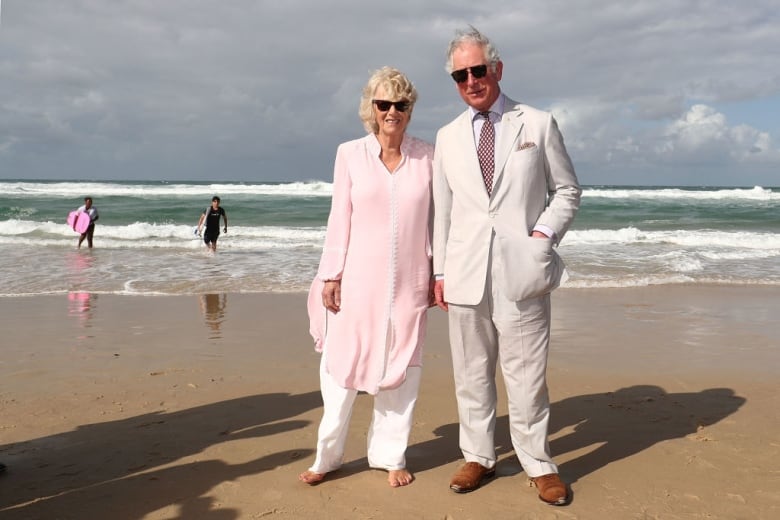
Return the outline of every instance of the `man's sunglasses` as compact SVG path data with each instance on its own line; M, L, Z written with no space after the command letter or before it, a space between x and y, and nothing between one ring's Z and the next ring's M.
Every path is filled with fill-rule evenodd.
M372 100L373 104L375 104L379 111L386 112L390 110L391 106L395 107L398 112L404 112L408 109L410 105L409 101L395 101L395 102L384 100Z
M487 72L487 65L483 64L462 69L451 72L451 76L455 82L460 83L464 83L468 78L468 74L470 70L472 76L476 79L486 76Z

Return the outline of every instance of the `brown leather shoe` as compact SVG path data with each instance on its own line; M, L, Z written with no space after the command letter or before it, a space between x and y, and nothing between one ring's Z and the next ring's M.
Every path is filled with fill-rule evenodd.
M470 492L478 488L484 480L495 476L495 468L487 468L476 462L466 462L456 473L452 478L450 484L450 489L457 493L465 493Z
M568 490L566 486L562 481L557 473L552 473L530 479L536 486L539 492L539 499L551 505L565 505L568 501Z

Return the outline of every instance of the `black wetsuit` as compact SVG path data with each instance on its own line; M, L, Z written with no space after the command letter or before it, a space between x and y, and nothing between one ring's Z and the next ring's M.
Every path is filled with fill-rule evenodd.
M220 232L220 217L224 216L225 212L221 206L216 209L209 207L203 212L206 215L204 237L204 242L207 244L216 242Z

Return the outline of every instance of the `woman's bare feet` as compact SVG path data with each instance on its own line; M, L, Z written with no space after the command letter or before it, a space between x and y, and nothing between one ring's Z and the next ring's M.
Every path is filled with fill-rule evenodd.
M316 484L322 481L326 477L327 473L318 473L308 470L299 475L299 480L307 484L312 485Z
M414 477L408 470L404 469L397 470L390 470L388 473L388 481L391 487L398 487L405 486L413 482Z

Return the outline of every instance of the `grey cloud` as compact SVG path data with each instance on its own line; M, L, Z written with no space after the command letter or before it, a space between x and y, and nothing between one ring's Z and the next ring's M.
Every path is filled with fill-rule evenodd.
M699 103L721 114L720 104L741 100L764 100L776 114L780 90L778 13L773 1L679 3L671 0L624 3L533 1L510 5L494 0L473 4L444 0L368 3L355 0L291 0L285 1L127 0L121 2L40 0L3 2L0 29L0 176L7 178L129 178L270 180L329 179L336 144L363 134L356 104L370 71L389 63L407 72L421 93L409 132L432 141L437 128L457 115L464 107L444 69L444 50L455 29L472 23L494 39L506 64L502 88L513 97L556 113L583 182L621 181L639 183L658 178L658 171L680 172L692 161L711 166L705 182L739 183L740 164L762 158L753 183L766 183L778 166L773 144L780 133L776 117L743 122L732 115L726 126L744 152L729 154L726 162L709 149L686 148L665 132Z

